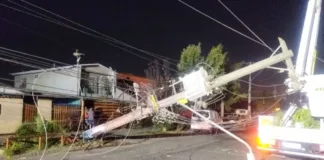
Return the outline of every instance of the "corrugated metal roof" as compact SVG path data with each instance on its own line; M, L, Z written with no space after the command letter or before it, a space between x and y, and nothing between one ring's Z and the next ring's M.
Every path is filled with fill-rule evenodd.
M151 80L147 78L139 76L134 75L127 73L118 73L117 75L118 79L126 79L132 81L136 83L140 83L138 84L142 83L147 84L151 83Z
M66 69L76 68L76 65L69 65L71 66L66 66L51 68L41 69L37 70L33 70L21 72L12 73L10 74L14 76L28 74L32 74L44 72L44 70L51 71L65 70ZM93 63L89 64L80 64L80 66L85 68L92 67L97 67L101 68L105 70L111 70L113 69L104 66L98 63Z

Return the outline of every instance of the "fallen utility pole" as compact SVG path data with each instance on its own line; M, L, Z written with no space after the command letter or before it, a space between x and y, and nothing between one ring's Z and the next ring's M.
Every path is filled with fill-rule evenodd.
M216 88L220 86L222 86L230 82L238 79L248 75L255 72L259 70L261 70L270 66L286 60L292 57L293 56L293 52L291 50L287 50L287 51L280 53L276 55L260 61L248 66L237 70L227 74L219 77L214 80L211 85L212 88ZM281 39L279 37L279 41L285 45L285 42ZM281 46L281 48L287 48L282 46Z
M208 73L203 69L191 73L185 76L180 78L180 81L173 84L169 86L173 88L175 84L183 83L184 87L184 91L173 95L159 101L154 102L154 107L164 108L175 104L184 99L188 100L192 100L208 95L210 91L216 89L221 86L257 71L278 63L282 61L286 61L292 57L293 55L292 51L287 49L286 43L280 37L279 40L280 44L283 49L283 52L248 66L219 77L209 83L207 79L208 75L207 76L203 75ZM93 138L97 135L105 133L136 120L144 118L149 116L154 113L154 109L150 106L146 108L139 108L132 112L110 121L92 128L82 133L83 138ZM288 68L291 67L287 62ZM149 98L152 95L148 95Z

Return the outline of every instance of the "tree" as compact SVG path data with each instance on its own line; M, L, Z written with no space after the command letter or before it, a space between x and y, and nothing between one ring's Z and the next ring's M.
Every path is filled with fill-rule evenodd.
M215 77L225 74L242 67L242 65L245 63L243 62L232 65L228 63L227 51L225 53L222 43L212 47L206 59L201 55L201 45L199 42L197 46L192 44L183 49L178 66L178 70L182 73L187 73L193 70L200 62L204 68L208 71L209 75L213 75ZM226 92L224 93L226 97L225 98L225 104L226 110L231 110L230 106L235 103L239 102L242 98L242 96L235 95L235 94L240 94L240 83L235 81L229 83L224 87L228 90L234 94Z
M183 49L183 50L181 54L180 61L177 66L178 70L183 73L187 73L189 72L196 67L197 64L204 61L204 59L202 55L201 54L201 45L199 42L198 45L196 45L192 44Z
M221 44L218 45L213 47L212 48L209 53L207 57L206 62L210 67L206 68L210 75L211 74L215 76L221 75L225 73L225 65L226 65L228 60L227 57L227 52L224 52L223 49L223 45ZM211 67L212 69L209 68Z
M225 109L228 111L232 110L231 109L231 105L232 105L239 102L246 97L247 97L247 94L242 94L240 90L241 90L240 82L238 81L234 81L230 82L225 86L228 91L229 89L229 92L225 92ZM231 66L228 62L225 67L225 72L228 73L235 70L242 68L245 63L246 62L240 62Z

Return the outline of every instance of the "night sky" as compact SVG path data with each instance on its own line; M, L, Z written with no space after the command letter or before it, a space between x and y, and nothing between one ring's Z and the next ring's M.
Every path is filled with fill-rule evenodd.
M196 44L201 41L204 54L207 54L212 45L223 44L232 62L247 61L255 62L271 55L270 51L266 48L241 36L192 10L176 0L103 0L99 1L63 0L30 0L28 1L81 24L136 47L150 52L179 60L181 50L189 44ZM72 30L5 8L0 6L0 46L9 48L71 64L75 64L75 58L72 54L76 48L87 55L82 59L82 63L100 63L106 66L110 66L117 71L143 75L149 61L133 55L94 38ZM286 42L296 55L300 39L302 26L306 10L307 0L222 0L225 4L261 38L274 50L279 45L277 37L282 37ZM254 38L252 34L245 28L216 0L184 0L184 1L220 21ZM1 77L8 77L9 73L30 69L0 61ZM262 80L275 72L270 70L265 70L258 76L257 80L263 83L275 83L277 75L264 81ZM318 56L323 58L323 35L321 31L318 40L319 52ZM324 70L323 62L317 61L317 71ZM152 60L155 58L140 52L135 52ZM14 7L18 7L7 1L0 2ZM21 1L13 0L13 2L27 6ZM42 13L39 9L32 8ZM24 29L16 25L24 27Z

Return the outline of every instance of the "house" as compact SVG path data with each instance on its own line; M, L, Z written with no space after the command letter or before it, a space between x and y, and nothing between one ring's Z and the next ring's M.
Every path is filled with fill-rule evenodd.
M62 119L62 115L68 111L67 109L63 110L57 110L56 104L53 101L54 97L48 98L50 97L39 97L34 100L32 96L28 93L21 91L23 90L16 89L8 85L2 85L1 83L0 90L0 134L7 134L14 133L17 129L22 123L26 123L32 126L35 118L38 114L37 108L42 115L45 120L56 121L56 120L61 121ZM35 101L38 107L36 108ZM60 113L58 115L54 113ZM79 110L80 113L80 107Z
M81 117L85 107L93 107L96 112L100 112L99 117L99 121L104 122L111 118L117 118L127 112L118 112L122 107L126 108L131 103L136 102L136 98L132 95L124 92L117 85L116 72L109 68L97 63L92 64L81 64L78 66L74 65L68 66L51 68L43 70L35 70L23 72L13 73L14 79L14 88L9 86L3 86L0 90L2 94L0 98L0 134L13 133L23 122L33 123L34 119L37 114L37 109L41 112L43 117L47 120L53 121L62 125L66 125L72 121L72 124L78 124L80 117ZM37 100L36 103L38 107L36 108L35 104L31 95L32 90ZM83 101L79 100L82 95ZM123 97L121 100L119 97Z
M105 98L112 99L119 97L123 94L125 101L135 102L137 100L130 95L124 93L124 92L117 88L116 76L116 72L109 68L97 63L91 64L81 64L78 66L74 65L68 66L51 68L43 70L36 70L14 73L10 74L14 76L14 87L26 90L31 92L40 93L43 95L47 95L51 96L54 94L64 96L76 97L81 96L86 99L89 98Z

